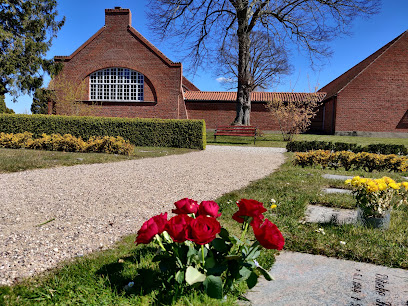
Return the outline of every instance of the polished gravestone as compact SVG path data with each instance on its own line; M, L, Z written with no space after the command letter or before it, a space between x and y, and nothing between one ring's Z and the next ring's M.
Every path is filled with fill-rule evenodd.
M275 264L270 272L276 280L269 282L261 278L257 286L250 290L246 295L253 305L348 305L352 306L379 305L400 305L408 306L408 271L369 264L331 258L317 255L289 252L282 252L277 258ZM248 305L244 301L242 305Z

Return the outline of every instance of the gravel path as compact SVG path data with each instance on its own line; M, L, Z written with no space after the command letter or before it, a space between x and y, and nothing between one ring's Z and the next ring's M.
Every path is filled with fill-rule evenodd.
M98 249L106 249L123 236L136 232L147 219L159 213L171 210L175 201L185 197L193 198L198 201L214 199L225 193L246 186L252 181L262 178L277 169L284 160L283 149L209 146L206 150L187 154L103 164L82 165L20 172L0 175L0 285L8 285L23 278L56 266L60 261L85 254Z

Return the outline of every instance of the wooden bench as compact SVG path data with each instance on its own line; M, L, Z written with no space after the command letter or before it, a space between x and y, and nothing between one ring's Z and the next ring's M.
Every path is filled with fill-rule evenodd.
M218 126L215 131L214 136L214 140L216 143L216 137L219 136L249 136L254 137L254 145L256 140L257 128L252 126Z

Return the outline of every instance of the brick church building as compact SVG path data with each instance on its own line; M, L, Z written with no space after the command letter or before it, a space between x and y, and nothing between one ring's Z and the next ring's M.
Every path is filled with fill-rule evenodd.
M176 119L204 119L208 128L214 128L219 125L229 125L235 117L235 108L236 92L212 92L200 91L196 86L183 76L183 68L181 63L171 61L136 30L131 25L131 13L129 9L115 8L105 10L105 25L69 56L56 56L55 61L64 63L60 76L78 85L84 82L86 86L86 93L82 102L102 105L95 110L97 116L107 116ZM408 33L406 32L332 82L321 89L317 94L323 103L312 125L313 131L327 133L380 132L395 133L408 132L408 85ZM252 98L251 124L263 130L278 130L279 128L272 115L265 107L266 102L275 97L287 102L311 99L311 93L287 93L253 92ZM49 113L52 114L53 102L49 102Z

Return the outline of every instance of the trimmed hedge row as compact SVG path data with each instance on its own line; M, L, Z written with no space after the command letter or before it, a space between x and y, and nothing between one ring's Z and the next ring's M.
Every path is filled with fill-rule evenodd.
M0 147L16 149L20 148L35 149L53 151L78 152L90 152L130 155L134 152L134 146L128 141L119 136L117 137L110 136L96 137L90 137L88 141L84 141L81 137L75 137L69 134L62 135L58 134L46 135L48 134L42 134L41 138L33 138L33 133L27 132L14 134L0 132Z
M76 137L81 137L87 139L93 136L120 136L137 146L168 147L173 147L199 149L205 149L206 143L206 129L204 120L151 119L137 118L132 119L128 118L61 116L51 115L28 115L0 114L0 132L9 133L23 133L27 131L33 133L34 137L38 137L44 134L70 134Z
M355 153L348 151L343 151L333 152L321 150L315 150L317 151L301 152L295 153L293 162L294 164L302 167L309 166L321 166L324 170L325 168L336 169L343 166L346 171L352 169L356 170L361 169L370 172L375 170L380 171L389 170L387 171L402 172L407 171L408 167L408 157L404 156L398 156L394 154L386 155L363 152Z
M406 155L408 154L408 150L405 146L401 145L381 144L371 144L367 146L361 146L357 144L353 143L349 143L335 142L336 143L321 141L292 141L287 143L286 147L287 151L292 152L305 152L315 150L343 151L350 151L355 153L364 152L379 154L389 154Z

